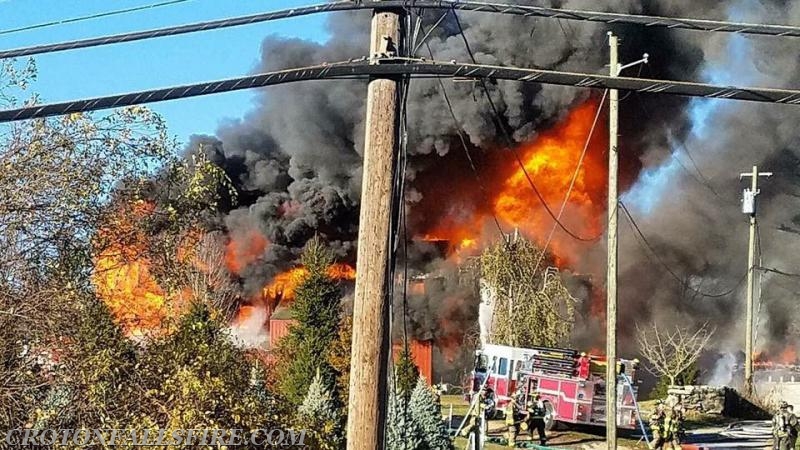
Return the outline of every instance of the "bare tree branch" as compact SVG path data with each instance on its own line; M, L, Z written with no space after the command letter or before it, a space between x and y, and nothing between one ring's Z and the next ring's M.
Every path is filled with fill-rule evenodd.
M641 353L650 363L646 368L654 375L660 377L666 377L670 380L670 384L675 384L676 378L695 363L715 331L709 328L707 322L693 332L687 328L676 325L674 331L659 328L658 323L652 323L647 329L636 325L639 348Z

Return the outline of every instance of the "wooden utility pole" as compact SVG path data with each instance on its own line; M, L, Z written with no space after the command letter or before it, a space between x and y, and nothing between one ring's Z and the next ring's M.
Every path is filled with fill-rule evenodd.
M756 237L757 222L756 215L756 198L759 193L758 186L758 178L761 176L768 177L772 176L772 172L764 172L758 173L758 166L753 166L751 173L740 173L740 179L751 176L751 189L744 192L743 205L743 212L750 215L748 258L747 281L746 304L746 325L745 348L745 391L748 396L752 396L753 392L753 384L752 380L753 372L753 352L754 332L753 327L754 317L754 283L755 261Z
M394 79L377 77L370 80L368 87L363 173L357 255L357 270L355 288L347 433L347 450L370 450L384 448L387 396L387 370L389 354L389 315L390 299L388 295L390 246L391 218L399 118L398 109L399 82ZM401 11L377 9L372 13L370 55L372 63L376 64L376 55L394 52L399 45L401 34Z
M607 313L606 354L607 358L606 381L606 436L607 450L617 450L617 397L616 346L617 293L618 231L618 110L619 102L617 89L610 89L609 130L608 200L607 249ZM620 69L618 61L618 38L610 32L608 34L610 50L610 76L615 77L619 75Z

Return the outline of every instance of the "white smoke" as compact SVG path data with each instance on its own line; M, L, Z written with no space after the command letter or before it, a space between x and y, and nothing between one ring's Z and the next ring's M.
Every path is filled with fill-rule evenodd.
M496 298L496 293L486 280L480 278L480 300L478 317L481 345L484 346L489 343L489 339L492 333L493 315Z
M254 348L263 346L268 341L268 336L265 325L267 318L267 313L266 308L258 306L252 309L250 314L230 327L231 338L235 345L241 348Z
M731 353L723 353L717 360L711 373L706 383L711 386L729 386L733 380L734 370L736 363L736 357Z

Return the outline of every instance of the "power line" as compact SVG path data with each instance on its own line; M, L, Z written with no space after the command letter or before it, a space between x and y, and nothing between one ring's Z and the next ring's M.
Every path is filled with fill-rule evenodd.
M117 10L77 17L42 23L10 29L0 31L0 35L4 35L26 31L79 22L118 15L145 10L187 2L192 0L170 0L170 1Z
M440 77L438 80L443 99L447 107L455 128L464 153L486 203L490 208L492 215L493 221L502 239L506 241L506 235L492 206L488 190L485 185L473 159L470 153L468 144L462 128L456 116L444 83ZM424 43L431 58L435 59L429 43L425 39ZM427 38L427 32L423 39Z
M800 104L800 90L737 87L678 81L612 77L604 75L476 64L468 64L408 58L376 58L373 65L363 58L359 60L320 64L306 67L287 69L228 79L106 96L4 110L0 110L0 123L70 114L214 94L301 81L394 75L464 77L479 79L497 79L602 89L613 89L697 97L709 97L795 105Z
M0 52L0 58L9 58L120 43L238 26L321 13L380 8L407 8L411 2L414 8L431 9L448 9L523 16L528 17L541 17L612 24L630 24L648 27L657 27L701 31L762 35L784 37L800 37L800 26L741 23L701 19L679 18L564 9L548 7L458 0L376 0L341 1L231 18L137 32L112 35L95 38L21 48Z
M583 148L566 193L560 207L557 217L560 220L563 213L576 181L581 168L595 129L597 123L599 119L608 91L604 91L600 101L592 124L588 134ZM533 271L535 273L542 261L556 229L555 222L549 233Z
M733 287L726 291L719 293L707 293L699 290L691 286L682 278L662 259L660 255L650 243L646 236L643 233L623 202L621 201L618 203L627 218L630 225L638 237L637 241L645 247L655 257L657 261L666 271L674 279L684 288L691 291L700 296L711 298L717 298L724 297L731 294L738 289L747 276L747 271Z
M715 197L720 198L719 194L711 184L709 179L703 174L686 144L685 139L679 137L675 139L677 140L678 148L682 149L687 156L700 179L694 176L676 157L676 160L683 169L699 184L707 188ZM636 96L638 104L648 119L652 119L653 117L645 106L644 102L638 92ZM665 125L664 130L669 132L669 129ZM673 137L671 131L668 136Z
M792 278L800 278L800 274L796 273L787 272L782 270L768 267L762 267L764 266L758 268L761 270L767 272L775 273L784 276Z
M480 78L479 82L492 111L494 120L497 126L501 131L506 143L507 148L511 151L518 165L539 201L557 226L568 235L577 240L585 242L591 242L600 238L602 233L597 236L590 238L583 237L568 229L553 212L549 206L528 172L520 156L515 143L508 132L496 106L490 94L485 78ZM457 14L453 9L453 14L460 34L470 58L474 64L478 64Z

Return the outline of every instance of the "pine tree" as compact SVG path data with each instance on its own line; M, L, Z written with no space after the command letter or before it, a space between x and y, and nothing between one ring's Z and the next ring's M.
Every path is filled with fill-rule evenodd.
M349 400L349 383L351 359L350 360L352 337L352 316L346 313L341 320L337 339L332 344L331 350L328 356L328 363L333 368L336 373L336 390L340 403L346 407Z
M416 426L421 432L423 440L423 445L420 449L431 450L448 450L452 449L452 443L450 439L447 427L442 419L441 408L433 391L432 391L423 377L419 377L416 385L410 396L409 408L412 419Z
M413 419L409 406L408 394L398 388L391 390L389 397L389 405L387 423L387 450L420 450L424 448L424 437L421 430Z
M397 386L397 390L402 393L406 401L407 401L417 382L419 375L419 371L413 360L412 356L408 348L404 348L398 356L395 368L395 373Z
M278 358L276 366L277 389L279 393L293 405L300 405L318 369L326 384L335 378L334 370L328 362L333 342L337 337L338 330L341 293L337 281L330 277L328 270L333 261L333 255L316 236L307 245L300 261L308 272L295 290L295 300L290 309L295 325L290 328L289 334L279 341L276 351Z
M344 422L336 400L332 393L325 383L319 371L318 371L309 387L308 392L298 410L297 421L298 427L311 434L308 440L308 445L322 449L339 449L344 442Z

